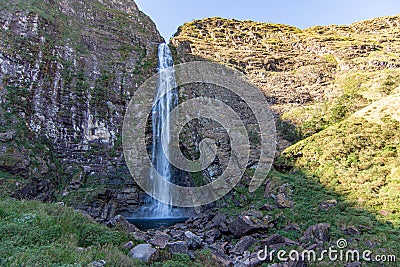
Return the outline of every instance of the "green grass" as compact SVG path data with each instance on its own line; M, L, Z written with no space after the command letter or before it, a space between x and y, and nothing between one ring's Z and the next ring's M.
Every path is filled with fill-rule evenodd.
M106 227L91 222L80 213L68 208L55 204L46 204L33 201L18 201L11 199L5 198L0 201L0 266L83 266L95 260L105 260L109 262L129 262L134 265L135 262L126 256L126 252L121 249L123 244L129 239L127 233L110 230Z
M194 261L184 254L172 255L166 250L160 252L161 257L158 262L148 265L128 257L128 250L122 247L127 241L132 240L129 233L119 230L110 229L105 226L92 222L79 212L75 212L72 208L66 207L56 204L43 203L35 201L18 201L0 195L0 266L11 267L36 266L40 267L55 266L86 266L94 261L105 260L107 266L120 267L148 266L165 267L172 266L189 267L216 266L210 258L210 252L205 250L198 251L196 260ZM140 242L133 240L136 245Z
M400 170L400 124L396 121L387 120L382 125L369 122L361 118L352 118L329 128L315 135L296 144L285 151L277 163L283 166L290 166L316 175L320 183L333 190L345 196L359 207L375 214L379 214L382 210L389 213L386 217L377 215L380 219L390 221L396 226L400 225L399 213L400 209L400 182L399 178Z
M292 198L294 205L292 209L275 209L271 211L263 211L264 216L268 216L277 220L276 228L271 228L268 233L270 235L277 233L292 240L298 240L303 234L295 231L288 231L283 228L290 224L298 224L303 233L309 226L320 223L327 223L331 224L330 235L331 244L325 244L326 247L334 245L337 240L341 238L346 238L349 242L349 248L361 251L366 250L371 250L376 254L398 255L400 251L398 245L400 241L400 229L396 226L373 213L357 206L344 195L328 188L319 182L319 177L313 174L300 171L289 173L284 173L274 170L267 176L271 183L271 193L275 194L280 185L285 184L289 184L293 189L293 194ZM243 184L236 188L233 198L237 200L242 199L244 195L248 201L240 200L243 207L238 207L237 203L232 199L228 202L229 206L222 211L231 216L235 216L244 210L255 209L260 209L265 203L274 204L274 200L270 197L264 198L264 188L260 188L252 194L248 193L248 188ZM355 237L346 235L339 229L344 226L347 227L354 227L361 229L361 234ZM319 205L321 202L330 200L335 198L339 204L326 210L320 210ZM309 266L345 266L344 262L321 262ZM289 252L292 249L302 249L295 247L288 247L283 248ZM371 248L368 244L370 241L375 245ZM371 264L367 266L380 266L380 264Z

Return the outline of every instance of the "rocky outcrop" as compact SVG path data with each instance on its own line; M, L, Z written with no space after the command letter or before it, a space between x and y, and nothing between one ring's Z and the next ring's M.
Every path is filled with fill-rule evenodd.
M277 116L278 142L278 150L282 151L301 138L292 124L299 127L306 122L318 128L310 134L308 130L300 134L308 136L324 128L330 122L337 122L337 117L344 117L368 105L370 101L378 100L390 94L400 83L399 39L397 33L400 26L400 16L392 16L363 21L346 26L319 26L303 30L286 25L218 18L210 18L189 22L181 26L170 42L175 49L177 63L199 60L209 60L221 63L241 71L264 93ZM337 103L342 106L332 108L332 119L326 116L330 103L341 97L344 98ZM310 120L319 112L325 114L315 122ZM348 102L353 102L349 107L342 108Z
M125 212L129 206L138 204L138 195L124 162L121 144L121 128L126 105L131 96L144 80L156 71L156 61L157 44L163 41L152 21L138 9L134 1L107 0L103 1L69 0L52 1L44 0L26 3L22 1L12 2L7 0L1 2L0 21L1 50L0 55L0 123L1 127L0 170L11 174L8 190L21 198L52 199L56 197L92 212L95 217L111 218L118 212ZM85 199L88 195L93 195L92 199Z

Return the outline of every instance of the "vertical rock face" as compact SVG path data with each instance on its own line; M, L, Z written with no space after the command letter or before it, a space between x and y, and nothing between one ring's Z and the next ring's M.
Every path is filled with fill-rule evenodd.
M63 193L62 200L80 203L83 199L89 204L91 197L100 196L101 202L97 202L85 209L97 210L95 216L108 217L113 214L102 215L104 203L111 212L119 209L118 200L125 205L137 201L137 192L134 188L123 160L121 144L121 130L125 107L131 96L144 80L156 71L157 44L163 41L152 21L140 11L132 0L119 1L115 0L68 0L10 1L6 0L1 2L0 21L0 90L0 118L1 134L14 133L8 138L2 138L0 145L0 170L10 174L5 187L17 197L52 199L55 193Z

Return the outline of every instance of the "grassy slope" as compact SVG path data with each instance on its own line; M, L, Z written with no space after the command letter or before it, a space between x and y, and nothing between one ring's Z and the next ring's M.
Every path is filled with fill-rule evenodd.
M128 234L121 231L114 231L90 221L80 213L57 204L47 204L34 201L18 201L10 199L2 199L0 203L0 266L76 266L88 264L96 260L105 260L111 264L123 263L121 266L135 265L136 263L126 255L126 251L121 250L121 245L129 239Z

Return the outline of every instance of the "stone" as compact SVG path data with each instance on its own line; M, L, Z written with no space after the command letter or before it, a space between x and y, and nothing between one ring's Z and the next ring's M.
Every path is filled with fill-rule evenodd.
M247 257L239 262L235 263L234 267L254 267L262 265L265 262L261 259L259 259L258 254L258 252L253 252L255 253L252 253Z
M170 239L170 236L167 234L157 231L153 239L150 240L150 243L155 246L163 249L164 248L165 248L167 244Z
M250 236L244 236L237 242L232 252L236 254L242 254L253 245L258 241L254 238Z
M136 232L140 231L137 227L130 223L121 215L114 216L111 220L106 223L107 226L111 228L115 228L115 227L119 228L128 232Z
M291 198L293 194L293 190L290 184L284 183L286 184L281 185L278 190L278 192L282 194L287 198Z
M7 131L9 132L0 133L0 142L7 142L13 140L16 134L16 132L14 131Z
M330 208L331 207L333 207L338 205L338 203L336 199L331 199L333 200L324 201L319 204L320 211L321 210L326 210Z
M129 254L132 258L141 260L142 261L146 263L149 263L157 260L158 258L158 250L154 249L151 244L140 244L131 249L129 253Z
M259 219L261 219L263 216L262 212L258 210L248 210L250 211L246 211L242 212L243 217L244 216L247 216Z
M229 231L236 237L241 237L247 234L247 233L252 232L258 230L264 230L268 228L267 226L254 224L250 219L248 216L239 216L239 217L231 222L228 227Z
M185 234L185 238L189 248L192 249L196 249L202 247L202 239L198 236L194 234L190 231L186 231Z
M102 267L106 265L106 261L102 260L98 260L100 261L95 261L89 264L89 267Z
M351 262L353 263L349 263L344 266L346 267L361 267L362 266L361 262Z
M217 229L213 229L208 231L205 233L206 238L206 242L210 244L210 243L214 243L217 239L221 237L221 232Z
M319 224L313 225L307 228L307 229L304 235L300 240L303 242L304 241L312 241L319 242L317 241L328 242L330 239L330 231L329 233L330 228L330 224L325 223L321 223Z
M275 199L277 207L282 209L287 208L292 208L293 206L293 201L289 200L283 193L279 193L276 197Z
M307 267L307 265L303 259L298 259L300 260L290 261L289 261L287 266L290 267Z
M123 247L129 250L130 250L134 247L134 243L132 241L128 241Z
M167 243L166 248L173 254L187 254L188 252L188 244L184 241L179 241L175 242Z
M281 243L285 243L285 238L282 236L278 234L274 234L261 241L263 245L269 246Z
M178 238L181 237L184 233L182 230L172 230L168 233L174 238Z
M135 232L133 232L132 235L135 240L137 240L147 242L151 239L149 237L146 233L139 231Z
M219 266L224 267L229 267L233 266L233 262L231 258L222 252L217 250L218 251L212 251L211 254L211 258L215 261L219 263L218 267Z
M339 229L344 233L348 235L353 235L351 236L358 235L362 234L362 232L355 227L354 226L350 226L348 227L344 226Z
M81 171L74 175L71 182L70 183L68 187L71 190L76 190L80 188L83 182L84 175L83 171Z
M266 203L267 204L265 204L260 208L261 210L270 211L274 210L276 207L276 206Z

